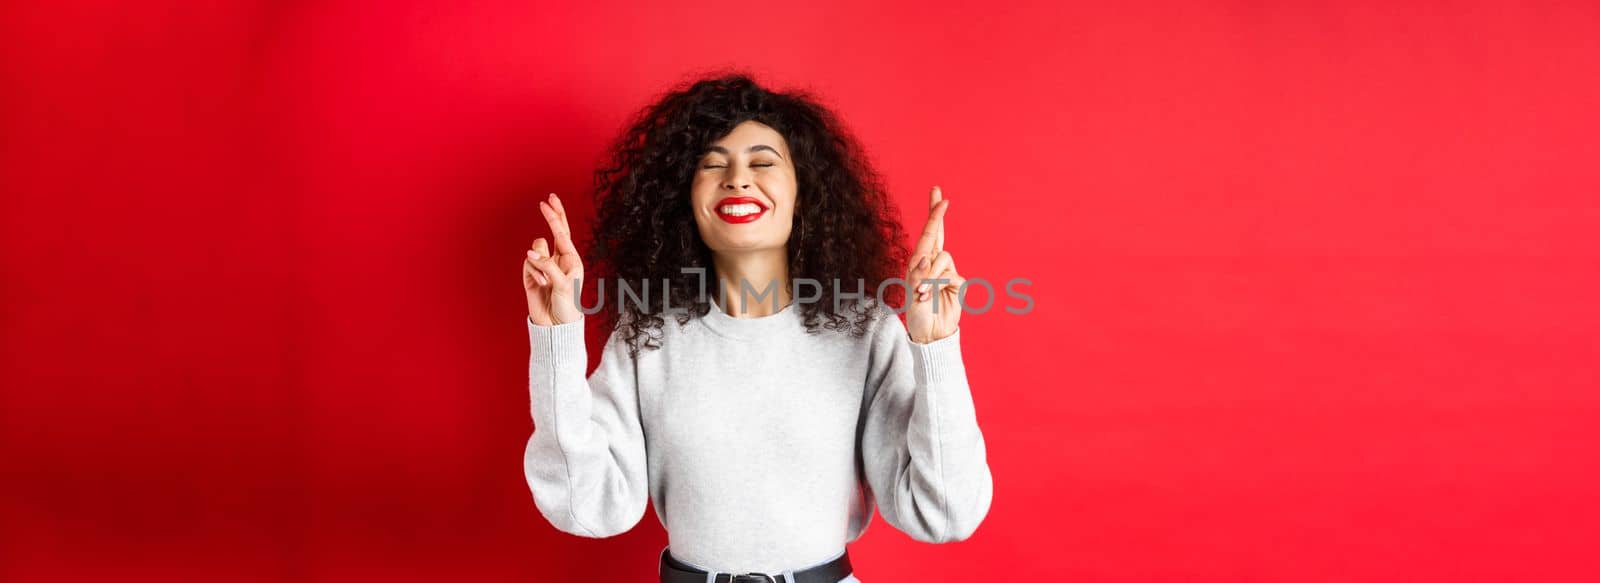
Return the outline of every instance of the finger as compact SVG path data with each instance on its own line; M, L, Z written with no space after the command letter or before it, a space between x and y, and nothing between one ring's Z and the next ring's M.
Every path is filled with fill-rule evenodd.
M949 201L940 201L940 203L934 206L930 212L930 215L912 256L928 255L937 252L934 247L942 227L943 217Z
M931 278L944 278L948 279L947 273L953 266L953 257L947 252L940 251L935 257L929 269L926 277Z
M563 273L553 258L547 258L539 259L533 261L534 266L545 279L544 285L550 285L553 283L562 287L559 287L553 291L557 294L563 294L565 286L565 278Z
M908 280L913 284L912 290L915 301L919 302L923 301L929 289L929 284L923 281L929 276L933 258L931 255L924 255L918 258L908 276Z
M944 239L944 225L943 214L942 214L937 228L934 251L939 252L943 251ZM934 189L936 197L948 207L949 202L943 199L941 192L936 185Z
M935 271L937 275L932 275L941 279L946 279L950 281L944 284L945 288L956 288L966 282L966 277L962 277L962 274L955 269L955 259L953 255L944 265L944 271Z
M945 263L942 252L937 254L926 256L919 263L919 273L917 273L917 285L916 289L919 294L928 290L931 284L924 280L934 277L941 273Z
M534 243L528 254L530 260L534 261L537 269L537 262L550 258L550 255L546 238L540 237ZM549 281L541 274L542 270L536 273L536 279L540 280L541 285L549 285Z
M948 303L953 303L959 305L962 299L962 286L966 283L966 278L953 274L944 276L951 281L942 288L942 297L948 298Z
M560 266L563 274L570 276L582 273L582 262L571 242L570 237L562 237L562 232L558 230L555 234L554 241L556 251L553 255L548 248L545 239L541 238L537 243L541 256L553 258L555 264ZM565 252L561 251L562 247L566 248Z
M935 235L930 232L938 204L942 198L942 193L938 187L934 186L930 191L929 208L929 216L924 226L923 232L920 236L914 250L913 257L925 254L933 248L934 239Z
M551 227L553 231L558 220L559 215L548 201L539 201L538 207L541 214L546 221Z
M565 255L578 255L578 251L572 240L570 223L566 212L558 196L551 192L549 203L559 219L560 229L552 229L556 231L555 244L555 250L559 253Z
M931 260L928 255L914 256L912 265L907 274L907 279L913 282L919 281L924 278Z
M960 277L952 255L947 252L942 252L946 257L947 260L942 269L937 269L931 270L935 277L954 279Z
M948 252L939 252L934 258L920 279L949 279L948 275L953 264L953 260ZM917 287L919 301L923 300L930 294L938 290L933 288L934 282L922 281Z
M566 217L566 212L557 194L555 193L549 193L548 201L562 217Z
M576 254L576 250L571 243L570 230L564 217L549 202L541 201L539 205L541 212L551 229L557 252L564 254Z
M954 280L936 292L931 292L927 296L923 301L931 300L934 293L937 293L941 298L941 305L949 305L953 304L961 299L961 294L959 284L964 282L964 280Z
M525 259L524 266L525 273L541 286L548 286L548 280L539 269L536 262L536 255L534 251L529 250Z

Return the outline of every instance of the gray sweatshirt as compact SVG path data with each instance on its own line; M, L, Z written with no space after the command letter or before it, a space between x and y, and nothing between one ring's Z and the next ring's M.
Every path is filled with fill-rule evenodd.
M716 308L682 326L666 317L660 348L631 357L621 336L614 332L603 348L597 369L588 377L583 321L544 327L527 320L531 348L529 371L533 431L525 450L524 469L537 509L560 531L587 537L609 537L630 530L642 517L649 499L668 534L672 554L690 564L725 572L781 572L821 563L839 554L866 530L875 505L888 523L917 540L937 543L967 539L991 507L992 480L961 355L959 333L924 345L912 342L901 319L881 306L870 332L860 339L836 330L808 334L793 303L774 315L737 319Z

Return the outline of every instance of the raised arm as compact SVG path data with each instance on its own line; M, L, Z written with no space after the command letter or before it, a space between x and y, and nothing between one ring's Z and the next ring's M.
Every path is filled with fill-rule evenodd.
M534 430L525 449L524 472L536 504L542 515L561 531L588 537L608 537L630 530L643 516L648 498L647 466L633 362L622 340L615 333L608 339L595 372L586 379L587 353L584 336L584 320L575 299L580 293L584 267L570 236L566 213L558 197L553 194L539 208L552 230L555 254L541 237L534 242L523 265L523 280L529 307L527 322L530 343L529 386Z
M868 410L863 435L863 457L871 488L885 520L917 540L936 543L962 540L972 535L987 513L992 497L992 479L961 355L958 325L961 309L957 292L964 279L957 273L950 253L944 249L944 220L949 203L936 185L930 192L929 215L908 267L906 280L917 284L913 294L908 294L905 325L886 308L874 331L867 395Z

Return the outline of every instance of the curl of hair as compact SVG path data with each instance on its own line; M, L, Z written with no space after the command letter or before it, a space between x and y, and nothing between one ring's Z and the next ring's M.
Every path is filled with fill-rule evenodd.
M664 319L663 305L670 305L679 324L707 314L718 280L709 249L699 235L691 206L690 190L696 166L709 147L746 120L769 126L786 138L796 172L797 202L787 251L790 278L808 278L821 283L821 298L798 305L809 333L827 329L863 336L876 316L877 290L882 281L902 275L908 253L900 244L903 234L894 205L860 144L837 117L806 92L772 92L740 72L696 80L674 88L638 112L606 153L607 160L594 173L596 208L591 257L597 282L613 288L621 280L635 287L649 281L653 292L667 280L666 301L653 293L648 305L619 300L603 302L605 320L626 339L632 354L658 347ZM884 300L898 305L904 299L904 288L894 285L886 287ZM866 299L842 297L859 291Z

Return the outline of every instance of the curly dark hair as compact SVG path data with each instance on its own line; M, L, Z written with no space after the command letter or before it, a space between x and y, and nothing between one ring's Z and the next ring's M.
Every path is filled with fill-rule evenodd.
M881 282L898 276L908 260L897 212L859 142L837 116L806 91L777 92L763 87L743 73L734 72L686 82L639 111L607 152L607 160L593 175L597 208L592 240L595 280L614 288L619 279L636 287L647 280L653 288L668 280L667 301L680 325L708 313L713 286L718 281L710 250L699 235L691 205L690 193L695 167L708 148L743 122L753 120L773 128L787 140L795 168L798 189L793 228L787 246L790 278L810 278L823 284L819 301L798 305L809 333L824 329L864 336L873 321L876 291ZM632 353L659 347L663 302L653 297L646 307L633 302L607 301L603 313L612 330L620 330ZM892 285L885 290L885 300L898 305L905 295L902 286ZM835 310L835 280L843 295L862 291L868 299L841 298ZM682 274L680 268L704 268L704 287L699 274Z

